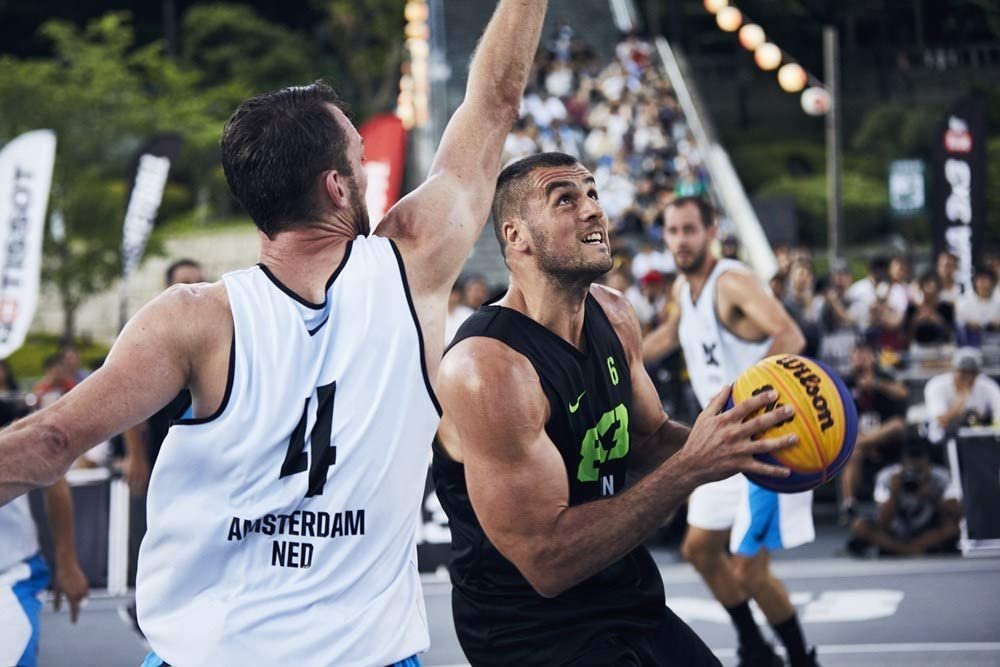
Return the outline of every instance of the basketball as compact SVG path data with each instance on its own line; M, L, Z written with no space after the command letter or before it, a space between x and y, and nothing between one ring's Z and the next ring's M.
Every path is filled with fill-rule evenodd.
M795 415L757 437L766 439L796 434L799 440L793 447L757 457L760 461L786 466L792 471L788 478L747 475L756 484L775 491L789 493L812 489L832 479L846 463L854 447L857 434L857 413L851 394L840 377L826 365L813 359L796 355L776 355L762 360L744 371L734 383L728 407L770 389L777 391L778 400L763 409L769 411L786 404L794 407Z

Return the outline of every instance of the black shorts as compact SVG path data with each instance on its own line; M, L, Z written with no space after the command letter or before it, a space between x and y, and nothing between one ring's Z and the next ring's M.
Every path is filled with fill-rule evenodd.
M699 636L682 620L668 608L664 608L664 617L659 627L636 636L624 636L610 635L595 639L582 654L564 664L569 667L721 667L721 663Z

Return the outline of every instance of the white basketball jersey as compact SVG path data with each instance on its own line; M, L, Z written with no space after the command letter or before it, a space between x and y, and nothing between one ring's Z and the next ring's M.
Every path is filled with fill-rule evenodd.
M21 495L0 508L0 573L38 553L39 545L36 526L30 512L29 501L27 495Z
M441 416L426 373L422 339L400 255L390 239L362 236L347 247L343 262L330 279L324 305L306 303L260 266L224 275L235 328L226 397L213 416L177 422L169 431L150 480L147 509L149 527L140 551L136 600L140 624L154 652L173 665L254 665L369 666L390 664L427 649L429 640L416 559L415 535L426 477L430 445Z
M762 359L771 344L770 337L759 341L747 341L733 334L719 321L716 310L718 277L729 271L737 271L745 275L747 280L758 280L741 262L724 258L718 260L700 292L697 302L692 302L690 284L685 281L681 288L681 316L679 324L679 338L693 389L703 409L724 385L731 383L747 368Z

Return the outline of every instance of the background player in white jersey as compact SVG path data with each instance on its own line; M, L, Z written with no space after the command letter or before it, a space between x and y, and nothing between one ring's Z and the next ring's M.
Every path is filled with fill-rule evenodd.
M416 562L415 533L425 477L427 450L440 417L432 387L442 353L449 290L488 217L505 136L516 118L548 4L543 0L501 0L472 60L466 97L447 126L426 182L398 203L369 237L363 143L332 90L322 84L280 90L245 101L228 122L221 144L228 183L261 232L260 264L210 284L172 287L140 311L125 328L103 367L50 408L14 424L0 435L0 504L58 479L80 452L150 416L188 386L196 416L171 428L148 486L148 531L140 553L137 598L139 622L156 654L146 662L191 665L385 665L408 659L429 645Z
M20 667L32 667L36 664L39 641L40 596L50 583L50 571L41 555L36 525L31 515L27 495L0 507L0 665L16 665ZM72 622L76 623L80 604L88 590L88 584L77 559L74 537L72 500L67 482L61 479L44 491L46 513L53 541L55 574L53 586L57 611L65 594L68 603Z
M799 328L762 283L739 261L715 258L709 250L717 231L711 206L700 198L687 197L676 200L665 212L665 239L683 277L674 286L680 309L644 341L644 358L653 360L681 345L693 387L703 408L721 387L733 382L743 370L769 355L801 352L805 342ZM783 664L761 636L747 603L753 597L786 647L793 667L815 664L814 652L807 653L798 620L785 588L770 572L768 551L793 547L815 539L811 511L812 493L778 494L750 483L741 475L700 487L691 494L688 507L688 529L682 548L683 555L695 566L717 599L728 610L739 635L741 665ZM727 540L733 558L726 555Z

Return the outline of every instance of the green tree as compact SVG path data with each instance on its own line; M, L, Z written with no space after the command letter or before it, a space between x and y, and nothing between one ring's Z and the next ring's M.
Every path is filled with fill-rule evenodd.
M64 335L71 339L75 333L75 314L85 299L109 286L121 270L119 252L127 186L124 179L132 156L148 135L168 129L182 133L194 151L216 141L224 119L220 98L228 101L225 89L217 95L193 95L193 88L200 78L166 59L159 43L133 50L134 37L127 13L110 13L92 21L82 29L61 20L43 24L39 34L51 43L53 56L41 59L0 58L0 138L7 140L30 129L51 128L57 132L58 144L50 208L62 215L64 233L53 236L51 226L47 225L43 254L43 279L57 288L64 314Z
M343 91L361 117L384 111L391 107L396 98L403 53L404 12L405 0L312 0L313 6L328 15L321 33L324 46L334 55L336 64L340 71L333 83Z

